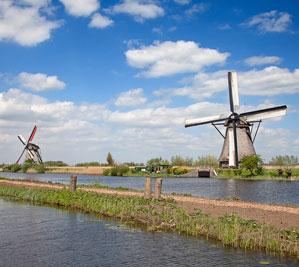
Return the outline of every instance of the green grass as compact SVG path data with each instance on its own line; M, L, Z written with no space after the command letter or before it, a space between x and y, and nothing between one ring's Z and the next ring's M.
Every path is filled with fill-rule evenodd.
M0 197L10 198L10 199L26 201L35 204L57 206L68 208L74 208L89 213L118 219L126 223L139 224L151 231L156 231L160 230L171 231L192 236L203 236L209 239L213 239L221 241L224 246L240 247L247 250L263 250L269 253L283 255L291 255L299 258L299 229L289 230L279 230L266 224L259 224L254 221L249 220L245 220L234 214L227 215L216 219L204 214L199 210L193 214L189 214L184 210L176 206L173 200L165 200L161 201L153 200L147 200L141 197L124 197L108 195L102 195L83 191L72 192L65 190L38 189L8 186L0 186Z

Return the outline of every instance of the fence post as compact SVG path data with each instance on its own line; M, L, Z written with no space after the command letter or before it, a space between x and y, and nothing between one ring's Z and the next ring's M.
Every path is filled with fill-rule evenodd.
M70 184L69 188L71 192L75 192L76 191L77 183L77 176L73 175L70 177Z
M162 178L156 178L155 183L155 189L154 198L159 200L161 198L162 184Z
M146 199L150 199L151 197L151 180L150 176L147 176L146 178L145 187L144 198Z

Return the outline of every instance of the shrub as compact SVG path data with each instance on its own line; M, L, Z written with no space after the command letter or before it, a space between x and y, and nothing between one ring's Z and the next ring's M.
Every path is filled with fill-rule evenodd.
M188 170L185 168L180 167L176 167L174 168L173 169L173 174L176 175L180 175L188 173Z
M14 163L16 164L12 164L9 169L10 169L11 172L16 172L20 171L22 167L21 166L20 164Z
M110 173L111 169L109 168L108 170L108 168L104 170L103 173L104 176L110 176Z
M252 155L250 156L244 156L241 160L240 168L241 166L241 168L246 170L249 171L249 176L253 176L256 175L257 168L260 167L261 162L262 164L262 159L257 155Z
M36 169L37 173L45 173L45 169L44 165L40 164L35 166L35 171Z
M22 170L25 174L28 170L28 169L33 167L34 163L31 159L29 159L25 161L22 166Z

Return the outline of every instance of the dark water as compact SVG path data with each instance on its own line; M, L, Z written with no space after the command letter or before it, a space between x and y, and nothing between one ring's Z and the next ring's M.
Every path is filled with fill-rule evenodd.
M271 266L298 266L298 262L291 258L283 258L268 256L263 253L247 252L240 250L223 248L221 244L210 242L200 239L196 239L169 233L151 233L136 229L132 229L114 222L100 219L75 212L12 202L8 202L0 199L0 266L134 266L200 266L204 267L215 266L263 266L263 263L267 263Z
M207 198L218 199L237 197L243 200L265 203L276 204L286 204L299 205L299 181L253 181L226 179L200 178L163 178L163 192L170 193L190 194ZM78 175L78 184L88 184L99 183L113 187L124 187L144 190L145 177L109 177L90 175ZM70 178L70 174L34 174L12 173L0 173L1 177L28 179L34 179L42 181L48 181L64 183L68 183Z

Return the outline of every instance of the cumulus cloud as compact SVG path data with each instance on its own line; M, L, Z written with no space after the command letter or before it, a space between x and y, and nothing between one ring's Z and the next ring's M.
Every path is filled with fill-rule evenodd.
M271 32L275 32L279 33L287 31L289 26L291 22L291 15L286 12L279 12L276 10L272 10L272 11L259 14L252 17L242 24L248 27L257 27L260 32L263 33Z
M201 47L193 41L181 41L173 42L171 41L161 42L157 42L152 45L142 47L138 49L132 49L127 51L125 55L128 63L130 66L141 69L145 69L147 70L141 74L148 77L158 77L171 75L179 73L194 72L198 71L207 66L224 63L228 57L230 53L222 53L214 49Z
M68 13L71 15L79 17L82 16L88 16L90 15L99 9L100 5L101 4L97 1L99 0L60 0L64 6L67 13Z
M89 27L96 28L105 28L112 25L114 21L109 18L98 13L97 13L93 15L90 24L89 22Z
M36 73L34 74L32 73L23 72L18 75L18 79L21 86L24 88L30 89L37 92L42 91L57 89L61 90L65 88L65 84L64 82L59 80L57 76L47 76L46 74L40 73Z
M104 162L109 150L117 160L126 161L146 161L149 157L160 156L169 157L174 154L182 153L193 157L203 154L216 154L220 153L223 140L212 127L206 126L186 129L182 126L186 118L193 118L225 113L228 108L228 104L201 102L185 106L173 107L160 106L154 107L134 108L128 111L113 110L100 103L89 103L77 104L71 101L51 101L42 97L16 89L11 89L0 94L0 147L8 153L0 153L0 162L15 161L20 152L21 148L17 138L17 134L29 134L34 124L38 124L38 132L35 140L41 148L44 160L63 160L67 162L76 162L100 160ZM288 141L287 145L284 140L296 140L296 138L287 139L294 133L288 132L271 131L268 122L267 129L257 139L259 145L256 151L268 151L268 149L259 150L259 146L266 147L275 139L280 149L292 147ZM274 154L277 154L277 146L271 146L275 148ZM259 152L264 157L264 153Z
M204 3L198 3L200 4L195 4L190 7L190 8L185 11L185 13L188 17L192 17L196 15L196 14L200 14L203 13L208 10L208 5Z
M48 19L43 9L48 7L48 1L42 0L24 0L19 2L10 0L0 1L0 41L10 41L14 42L23 46L34 46L49 39L50 39L52 32L56 29L61 26L61 22Z
M290 71L290 70L272 66L273 67L268 67L261 70L253 70L241 72L238 72L238 83L240 92L245 95L268 96L287 94L294 94L299 92L299 88L298 84L299 80L299 70ZM186 86L172 90L172 94L179 96L187 96L199 100L210 97L219 92L228 90L227 70L220 71L209 73L200 73L196 75L188 81Z
M240 92L245 95L251 95L270 96L284 94L294 94L299 92L299 69L291 70L284 68L280 68L275 66L271 66L260 70L251 70L242 72L238 72L238 83ZM183 81L185 85L181 87L170 90L158 90L154 93L158 95L169 94L177 96L187 96L197 100L201 100L210 97L215 94L222 91L228 90L227 70L221 70L221 71L206 73L199 73L190 79Z
M274 56L254 56L247 58L244 61L246 65L252 66L267 65L274 64L278 64L280 63L282 59L280 57Z
M116 98L115 105L118 106L138 106L146 103L147 99L143 96L143 89L141 88L135 88L137 89L133 89L126 92L121 93L117 99Z
M134 17L136 21L142 22L143 21L147 19L152 19L163 16L164 12L163 8L154 3L154 2L146 0L123 0L123 2L119 4L115 5L111 8L108 10L113 13L121 13L130 15Z
M74 162L99 159L105 161L106 153L110 150L115 157L125 161L132 160L145 160L151 155L158 154L162 151L175 154L178 150L189 147L194 152L194 145L200 143L200 139L184 131L183 124L186 117L206 114L208 106L212 106L216 112L222 110L222 105L210 103L200 103L185 107L171 108L165 107L147 108L139 108L124 112L117 110L112 110L103 105L95 103L76 104L70 101L50 101L45 98L16 89L11 89L6 92L0 93L0 128L1 132L0 147L10 152L5 155L0 153L0 161L15 160L20 148L16 138L19 133L28 134L35 123L40 127L36 141L40 145L45 160L56 159L58 154L62 160ZM159 140L159 146L156 145Z
M191 3L190 2L192 1L190 0L175 0L173 1L179 4L184 5Z

